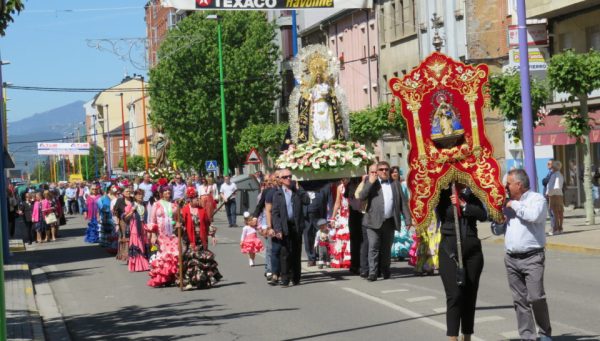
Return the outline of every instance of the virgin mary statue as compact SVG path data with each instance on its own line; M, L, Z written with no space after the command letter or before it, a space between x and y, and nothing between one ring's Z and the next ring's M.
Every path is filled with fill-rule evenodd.
M332 140L344 140L346 136L343 111L338 97L339 91L336 87L331 69L336 67L335 63L332 64L329 54L321 51L324 46L307 53L298 61L302 72L299 83L300 87L295 89L297 101L292 102L294 98L294 93L289 104L296 103L296 107L290 109L290 119L292 134L295 143L315 143Z

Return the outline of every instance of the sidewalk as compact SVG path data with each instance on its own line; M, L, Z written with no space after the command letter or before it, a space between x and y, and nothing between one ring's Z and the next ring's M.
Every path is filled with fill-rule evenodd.
M571 209L565 208L563 227L564 231L562 235L547 236L547 243L546 248L550 250L578 253L600 255L600 215L595 215L595 225L586 225L585 213L584 209ZM479 231L479 237L484 241L503 244L504 240L503 236L495 236L492 234L488 224L481 224ZM549 219L546 224L546 231L551 231Z
M41 318L35 300L31 272L27 264L18 264L12 264L4 265L6 313L7 327L7 334L8 340L45 340Z

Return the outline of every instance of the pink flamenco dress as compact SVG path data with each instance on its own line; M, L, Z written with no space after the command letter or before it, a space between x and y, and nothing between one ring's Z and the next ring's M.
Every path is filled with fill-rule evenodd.
M342 187L341 199L341 203L338 214L336 216L334 222L335 231L332 244L333 248L332 252L331 263L331 268L350 268L351 264L350 239L350 233L348 221L349 221L349 203L348 198L344 197L345 187Z
M147 259L146 251L147 239L145 229L145 222L147 218L147 211L144 205L136 205L128 205L125 210L126 215L133 211L129 224L130 224L130 233L128 253L128 268L130 272L149 271L149 263Z
M178 209L176 205L166 201L160 200L153 205L151 216L151 222L152 226L150 230L158 234L158 252L151 257L149 274L150 278L147 284L153 287L160 287L170 285L174 283L176 279L178 271L178 241L177 237L173 232L173 217L177 212Z
M244 229L242 242L241 245L241 252L244 254L248 254L250 253L255 254L263 251L264 247L263 242L258 238L257 234L256 229L252 227L246 226Z

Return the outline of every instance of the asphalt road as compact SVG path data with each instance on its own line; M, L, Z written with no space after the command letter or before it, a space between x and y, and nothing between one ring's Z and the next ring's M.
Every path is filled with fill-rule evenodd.
M216 289L180 292L176 287L155 289L147 286L148 273L129 273L125 264L117 261L100 247L83 243L85 224L81 217L73 217L61 230L61 237L57 242L34 245L26 252L18 254L17 258L45 271L58 305L73 340L384 340L445 340L445 301L442 283L438 276L416 277L405 262L393 263L392 279L370 283L344 270L319 270L313 267L303 275L301 285L288 288L273 287L266 285L262 266L249 267L247 258L238 251L241 228L219 228L219 244L213 248L225 278ZM600 340L600 287L599 256L585 255L548 251L545 280L555 340ZM485 264L480 286L474 340L500 340L517 339L516 322L502 258L502 245L484 243ZM218 216L217 225L225 226L223 217ZM265 258L257 256L257 263L262 265Z

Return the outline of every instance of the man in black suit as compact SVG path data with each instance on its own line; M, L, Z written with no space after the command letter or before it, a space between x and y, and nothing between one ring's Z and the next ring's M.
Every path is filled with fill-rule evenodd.
M370 173L359 194L359 200L367 200L367 207L366 212L363 217L363 226L367 228L369 255L369 274L367 278L370 281L376 281L379 268L384 279L390 278L391 254L391 246L393 241L394 231L401 228L401 223L400 214L404 214L405 217L410 217L410 213L406 200L402 202L399 190L399 186L394 185L389 176L390 167L388 163L384 161L380 161L377 165L377 173Z
M272 213L272 223L274 232L274 236L272 240L272 265L274 273L280 272L280 282L281 286L286 287L290 285L290 275L292 285L298 285L300 281L301 271L302 235L305 227L303 213L303 205L310 204L310 199L307 193L301 188L297 188L296 183L291 180L292 175L290 169L282 169L279 174L281 185L273 194Z

